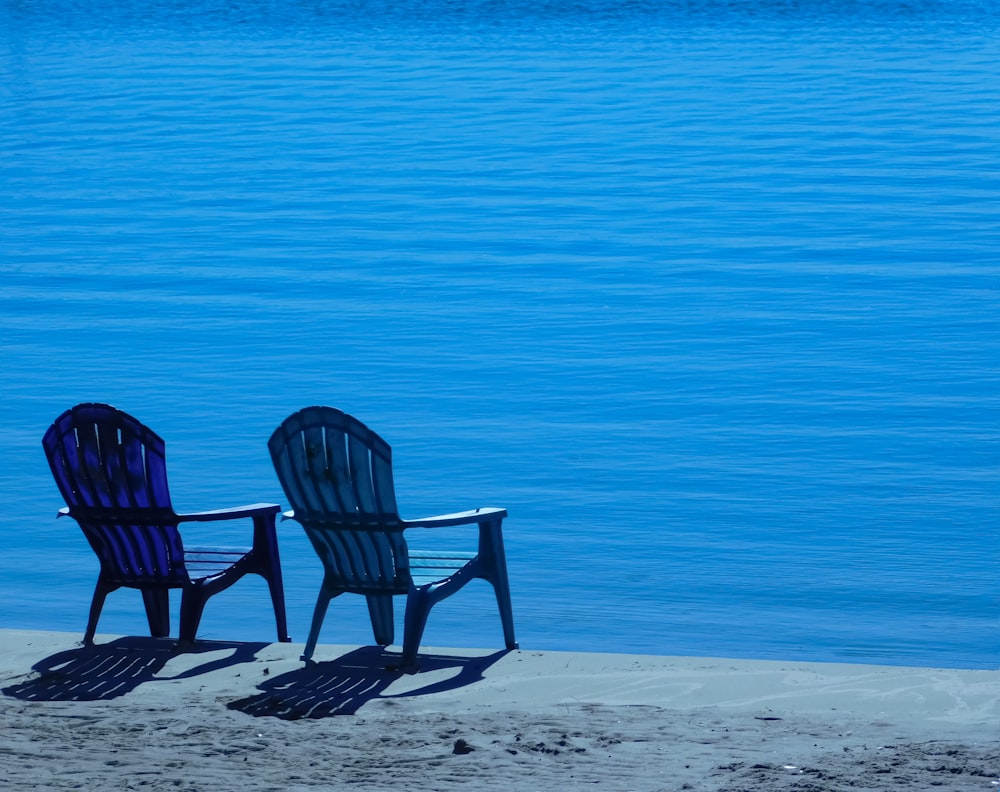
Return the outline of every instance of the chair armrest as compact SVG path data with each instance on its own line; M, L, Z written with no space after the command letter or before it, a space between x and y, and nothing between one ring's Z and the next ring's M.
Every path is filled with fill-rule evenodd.
M486 507L478 509L411 520L402 520L404 528L417 527L442 527L481 523L491 521L499 521L508 516L506 509L494 507Z
M177 520L183 522L201 522L255 517L260 515L277 514L280 510L280 505L267 503L256 503L232 508L177 514Z

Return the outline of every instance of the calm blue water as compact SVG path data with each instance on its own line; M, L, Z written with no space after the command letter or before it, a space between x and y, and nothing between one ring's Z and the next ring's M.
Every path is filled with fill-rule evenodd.
M0 0L0 487L5 513L0 568L0 627L83 631L97 564L74 523L53 519L60 502L39 444L51 419L76 401L106 400L142 418L166 438L175 505L191 510L282 498L264 444L286 414L311 403L335 404L368 422L394 446L400 508L411 517L489 504L509 508L506 538L522 647L998 668L1000 656L1000 12L987 2L738 2L585 2L146 0L128 3ZM501 646L500 626L484 585L437 607L424 638L431 645ZM273 640L264 584L244 582L209 603L204 636ZM292 637L304 640L321 570L295 523L285 523L281 536ZM363 601L345 597L332 605L322 640L331 644L370 641ZM145 622L133 592L110 596L101 631L141 633ZM212 537L239 540L246 526L215 526Z

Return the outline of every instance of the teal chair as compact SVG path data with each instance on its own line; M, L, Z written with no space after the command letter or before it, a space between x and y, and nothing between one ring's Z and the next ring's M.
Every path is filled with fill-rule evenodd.
M383 647L394 642L392 596L406 594L402 670L416 672L419 645L431 607L479 577L494 587L507 650L517 648L501 526L508 512L500 508L485 508L416 520L401 519L395 499L390 445L356 418L332 407L312 406L290 415L272 434L268 447L279 480L292 509L283 516L300 522L323 565L324 575L302 660L310 661L331 599L345 592L366 595L375 642ZM407 529L454 526L478 525L478 552L437 552L409 550L404 534Z

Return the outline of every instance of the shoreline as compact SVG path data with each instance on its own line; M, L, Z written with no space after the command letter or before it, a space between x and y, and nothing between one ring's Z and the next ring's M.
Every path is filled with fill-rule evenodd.
M298 660L302 645L205 641L180 652L172 641L99 635L95 647L83 648L76 634L0 629L0 683L8 781L17 789L123 788L166 789L313 789L346 785L353 789L549 789L581 786L628 790L830 790L891 790L905 783L914 789L1000 790L1000 670L994 671L518 650L422 649L422 673L402 676L384 669L399 653L370 647L319 645L312 666Z

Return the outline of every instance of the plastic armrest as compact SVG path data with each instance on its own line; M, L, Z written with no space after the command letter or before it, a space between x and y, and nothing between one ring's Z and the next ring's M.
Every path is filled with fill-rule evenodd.
M483 507L478 509L442 515L403 521L404 527L442 527L481 523L489 521L501 520L508 516L507 509L492 507Z
M280 505L268 503L257 503L230 508L178 514L176 518L180 521L211 521L243 518L269 514L277 514L280 510Z

